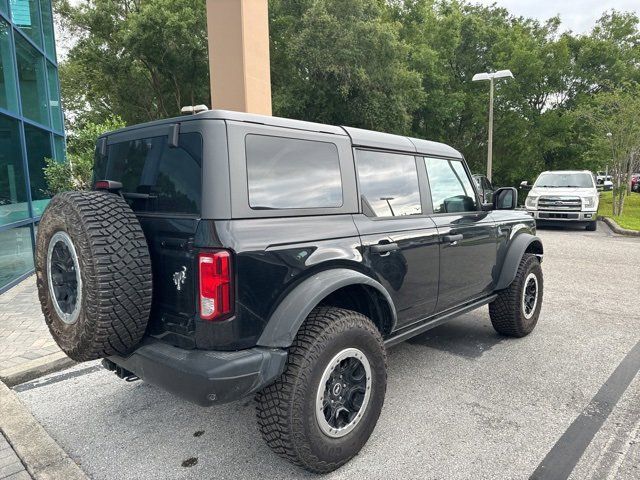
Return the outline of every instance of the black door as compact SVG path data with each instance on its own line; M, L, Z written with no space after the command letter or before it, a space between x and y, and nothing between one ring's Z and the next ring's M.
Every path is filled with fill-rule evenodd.
M392 296L398 315L397 327L405 326L432 314L437 303L439 259L439 239L435 223L424 214L418 175L425 177L424 170L418 171L415 156L380 152L358 150L355 155L363 214L353 216L361 237L363 260Z
M433 204L433 220L437 226L440 242L440 272L438 301L436 311L440 312L461 304L490 292L492 287L492 275L497 257L497 237L496 226L488 213L479 210L477 197L472 187L471 179L461 160L454 160L434 158L424 158L427 171Z
M164 125L109 135L108 146L104 155L97 153L95 174L97 179L115 180L123 184L122 194L138 217L147 240L153 270L153 300L149 329L152 334L163 334L167 331L181 335L188 335L194 330L194 319L196 315L197 259L192 245L201 211L202 166L203 146L202 137L194 125L185 124L181 127L177 145L173 146L169 144L171 125Z

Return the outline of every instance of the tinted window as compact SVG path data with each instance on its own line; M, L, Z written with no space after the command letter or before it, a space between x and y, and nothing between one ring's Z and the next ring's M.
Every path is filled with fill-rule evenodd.
M95 180L110 180L122 182L124 196L135 211L196 214L200 213L201 189L202 140L199 133L188 133L179 135L179 146L175 148L168 146L168 136L154 137L112 144L108 147L106 157L96 155Z
M27 218L29 217L23 160L18 121L0 114L0 226ZM6 284L0 278L0 285ZM0 270L5 269L4 265Z
M420 215L422 212L415 158L414 156L366 151L358 151L356 164L358 175L360 192L364 213L369 216L380 217L414 215Z
M44 57L25 40L19 35L15 35L16 55L18 70L18 76L23 113L26 117L43 125L49 125L49 118L47 100L47 87Z
M10 26L4 20L0 19L0 107L7 109L13 112L18 112L17 95L15 73L13 65L13 58L10 43Z
M40 22L40 15L38 5L38 0L10 0L11 16L13 21L25 34L39 46L42 46Z
M472 211L477 210L475 196L473 188L461 161L429 158L424 158L429 180L433 204L434 213L446 213Z
M251 208L258 209L278 209L339 207L343 205L342 186L337 146L331 143L258 135L246 135L246 153L249 201Z
M25 134L30 186L31 190L33 212L35 216L41 216L51 197L44 174L45 159L53 157L51 147L51 136L49 132L30 125L25 124L24 128Z

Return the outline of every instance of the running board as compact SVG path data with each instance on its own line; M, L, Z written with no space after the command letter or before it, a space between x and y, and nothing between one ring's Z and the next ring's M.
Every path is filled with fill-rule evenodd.
M390 347L445 323L450 320L458 316L478 308L492 302L498 296L494 294L468 303L460 307L444 312L415 324L410 325L399 330L384 341L385 347Z

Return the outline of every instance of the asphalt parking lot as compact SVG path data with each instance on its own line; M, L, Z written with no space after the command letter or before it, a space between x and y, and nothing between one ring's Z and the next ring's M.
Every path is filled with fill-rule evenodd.
M531 336L518 340L501 338L492 330L485 307L389 350L389 382L385 405L379 422L368 444L353 461L325 478L420 478L475 479L566 478L570 471L572 479L640 479L640 297L640 239L613 236L601 223L599 232L553 229L539 231L545 245L544 273L545 291L540 323ZM252 399L207 409L194 406L143 382L125 383L93 362L14 388L50 434L93 479L222 478L314 478L276 456L263 444L256 427Z

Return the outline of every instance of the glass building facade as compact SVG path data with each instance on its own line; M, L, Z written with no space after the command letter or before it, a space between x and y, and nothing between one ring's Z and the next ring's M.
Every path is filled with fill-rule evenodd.
M64 159L64 135L55 47L51 0L0 0L0 294L33 272L35 235L39 219L50 198L43 171L46 158Z

